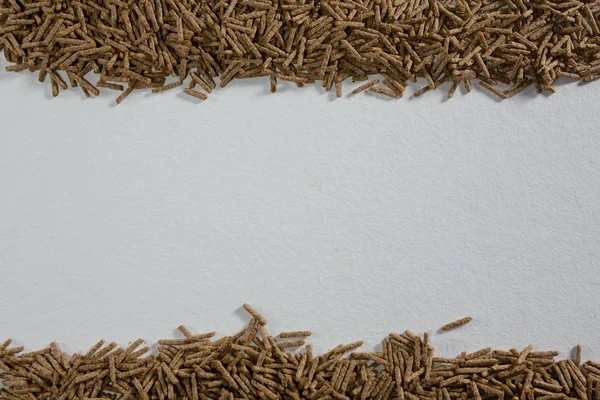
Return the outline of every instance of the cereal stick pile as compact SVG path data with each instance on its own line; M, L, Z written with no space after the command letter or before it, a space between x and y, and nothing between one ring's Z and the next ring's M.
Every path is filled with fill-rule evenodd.
M479 87L502 99L515 95L531 85L539 92L554 92L553 83L560 77L587 82L600 78L600 1L596 0L0 0L0 49L10 63L6 70L36 72L40 82L49 80L54 97L69 87L78 87L86 97L99 95L99 87L119 91L118 104L134 90L143 89L160 92L182 86L182 92L202 101L218 86L223 87L234 79L268 77L273 93L279 80L294 82L299 87L317 82L342 97L342 83L350 78L353 82L369 80L369 76L380 75L365 91L394 98L402 97L407 83L422 78L426 85L415 92L416 97L448 81L450 98L461 84L470 92L473 82L479 82Z
M183 399L192 400L351 400L472 400L556 400L561 399L596 400L600 398L600 364L590 361L582 364L579 350L574 359L555 361L556 351L533 351L530 345L522 351L514 349L503 351L486 348L454 358L437 358L426 334L421 337L407 330L404 334L391 334L381 343L381 352L358 352L362 342L341 345L321 355L312 354L311 345L305 345L305 337L311 334L307 331L281 333L277 339L266 332L266 320L251 307L244 305L252 317L247 327L236 335L213 340L214 333L194 334L179 326L184 338L159 341L158 354L152 357L140 338L124 349L101 341L84 355L67 355L53 342L49 348L24 354L22 347L10 347L10 340L0 347L0 377L5 388L0 390L0 398L10 400L89 400L94 399L117 400Z

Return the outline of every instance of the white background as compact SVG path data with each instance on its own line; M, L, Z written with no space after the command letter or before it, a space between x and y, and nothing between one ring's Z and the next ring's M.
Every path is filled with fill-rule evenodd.
M390 331L429 331L439 354L450 356L489 345L497 348L524 347L531 342L538 349L558 349L565 355L577 342L583 345L585 358L600 359L600 246L600 85L560 84L556 95L535 97L531 91L501 103L479 90L446 102L443 89L416 99L389 101L369 94L338 100L318 87L280 86L278 94L269 95L267 80L234 83L200 103L175 90L161 95L137 93L115 108L113 92L88 101L76 89L51 100L49 85L36 84L34 75L0 73L0 337L10 337L32 349L56 340L69 351L83 351L101 338L124 344L141 336L151 342L171 335L182 322L197 332L216 330L219 335L235 333L248 318L239 310L243 302L251 303L270 320L270 330L313 329L311 341L321 352L341 342L363 339L371 349ZM452 333L436 334L440 325L470 314L474 323Z

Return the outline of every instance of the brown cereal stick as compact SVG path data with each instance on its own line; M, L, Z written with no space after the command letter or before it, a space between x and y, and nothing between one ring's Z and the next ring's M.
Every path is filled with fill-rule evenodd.
M243 307L258 323L262 325L266 325L267 323L266 319L251 306L249 304L245 303L244 302Z
M374 80L368 82L358 87L351 92L351 95L354 95L371 88L379 83L379 81L378 79L374 79Z
M443 331L448 331L459 327L467 324L472 321L472 317L466 317L449 323L444 325L440 328Z
M190 96L200 100L206 100L207 98L207 96L200 92L188 88L184 88L184 93Z

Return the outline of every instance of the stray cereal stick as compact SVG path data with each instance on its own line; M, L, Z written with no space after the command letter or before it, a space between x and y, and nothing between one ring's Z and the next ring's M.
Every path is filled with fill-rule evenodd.
M56 80L55 79L51 79L51 83L52 97L54 98L58 96L59 94L59 88Z
M165 85L152 89L152 93L157 93L172 89L181 85L182 83L181 81L177 81L169 84Z
M121 94L116 100L116 104L118 105L133 92L136 82L134 81L132 82L130 82L127 88Z
M391 98L396 98L398 97L396 93L390 90L376 87L372 87L368 90L371 92L377 93L382 95L387 96Z
M210 94L212 92L212 88L199 76L194 72L191 72L190 75L192 79L193 83L194 82L203 88L206 92Z
M582 354L581 355L582 351L581 347L579 344L575 346L575 354L574 361L576 365L580 365L582 360L581 358Z
M473 319L470 317L466 317L461 319L460 319L444 325L440 328L443 331L448 331L459 327L465 325L471 321Z
M291 338L306 337L311 336L312 332L310 331L291 331L289 332L283 332L279 334L280 339L281 338Z
M458 82L454 81L453 81L449 90L447 96L449 99L453 97L456 90L458 86Z
M507 99L507 95L505 94L497 88L484 81L480 81L479 84L483 87L489 91L494 94L502 100Z
M375 79L358 87L351 92L351 95L355 95L372 87L378 84L379 83L379 79Z
M244 302L243 307L253 318L255 318L258 323L262 325L266 325L267 323L266 319L251 306L249 304L245 303Z
M207 98L208 97L204 94L200 92L187 88L185 88L184 91L184 93L190 96L200 100L206 100Z
M178 328L179 331L188 339L192 338L193 336L192 334L185 326L181 325Z

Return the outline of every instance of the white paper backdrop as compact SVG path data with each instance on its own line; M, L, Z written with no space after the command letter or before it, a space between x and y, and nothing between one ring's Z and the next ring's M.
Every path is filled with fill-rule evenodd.
M268 95L268 81L243 82L218 91L201 105L176 91L160 95L134 94L118 107L113 107L113 93L88 101L76 90L50 100L49 87L36 84L33 75L0 73L0 334L34 349L56 340L70 351L82 351L102 337L123 344L140 336L150 341L170 336L181 322L196 331L235 332L246 320L238 308L249 301L270 319L270 330L310 329L316 332L311 340L319 350L363 338L371 348L390 331L436 331L442 324L470 314L475 321L461 330L431 337L440 354L451 355L485 346L555 348L565 353L580 342L586 357L600 359L600 270L600 85L560 85L557 95L534 97L530 92L502 104L480 91L445 102L443 90L419 98L391 101L368 95L339 100L317 87L280 86L278 95Z

